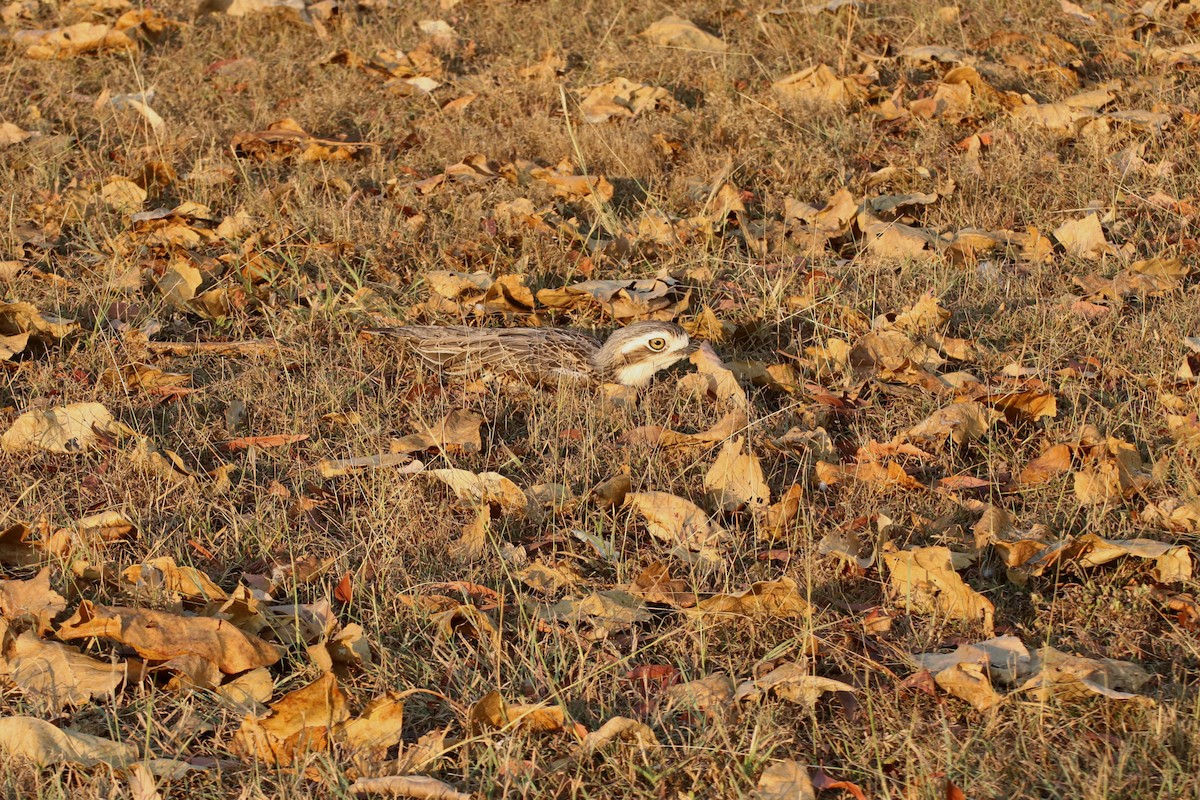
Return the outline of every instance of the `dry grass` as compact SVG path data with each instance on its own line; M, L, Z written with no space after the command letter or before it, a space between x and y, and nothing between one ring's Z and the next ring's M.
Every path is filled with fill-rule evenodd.
M1001 429L963 449L942 448L928 478L967 473L1001 486L1049 442L1067 441L1085 423L1131 442L1165 470L1149 493L1113 507L1081 506L1066 477L989 500L1060 533L1153 538L1197 547L1197 534L1165 531L1138 516L1146 501L1197 493L1196 451L1168 436L1159 393L1174 390L1194 414L1200 397L1172 385L1185 337L1200 333L1197 286L1122 304L1095 321L1068 312L1073 275L1113 274L1132 260L1167 254L1195 264L1196 211L1148 203L1156 193L1195 203L1199 83L1191 70L1130 56L1129 24L1104 18L1127 7L1087 5L1100 21L1086 26L1047 2L963 3L953 23L919 1L870 3L856 15L695 1L684 5L468 2L343 9L320 39L313 28L272 15L192 17L183 3L158 9L183 23L140 51L37 61L1 43L0 118L43 136L0 148L0 256L25 266L0 286L0 298L86 322L78 334L0 363L0 428L26 410L93 400L182 459L201 479L175 485L108 448L80 455L0 454L0 527L44 520L52 530L93 512L120 509L137 524L138 538L75 557L120 568L162 555L199 568L227 589L263 565L312 556L337 560L319 580L283 587L281 602L329 599L341 575L353 574L354 602L335 606L341 623L361 623L380 663L342 681L356 707L384 691L426 687L449 699L409 699L403 728L406 743L440 727L465 738L466 707L493 689L512 702L549 701L591 731L618 714L649 723L663 746L574 760L571 734L485 733L466 739L428 772L477 796L732 797L748 795L770 762L790 758L861 786L869 797L944 798L949 780L974 797L1182 798L1200 793L1200 637L1153 600L1146 566L1131 559L1088 570L1068 566L1018 587L990 551L964 575L995 604L997 629L1077 655L1134 661L1150 672L1149 705L1095 699L1038 702L1016 695L993 713L901 686L914 669L907 656L985 638L977 624L902 612L879 565L851 574L816 550L821 537L865 514L892 516L897 546L941 543L934 521L961 510L956 495L841 485L819 491L805 462L765 444L791 427L823 423L845 458L871 439L887 441L948 402L947 397L873 376L862 386L863 407L836 415L801 392L754 391L749 436L777 497L796 480L810 485L796 525L772 543L749 515L728 521L736 539L721 570L672 568L695 592L738 591L754 581L792 576L814 607L810 618L697 625L672 612L600 641L539 629L530 610L541 601L520 582L501 545L537 546L536 557L578 570L582 592L627 583L665 552L632 513L587 505L540 521L499 518L479 560L456 564L446 551L474 515L437 481L376 471L323 480L313 468L319 460L368 454L460 407L486 418L482 451L427 456L428 466L500 472L523 487L556 482L580 493L627 465L635 488L700 498L713 451L628 447L621 434L645 423L700 431L726 410L677 390L678 371L660 378L635 409L611 409L597 397L492 384L483 394L428 373L356 334L366 324L402 319L430 294L422 276L435 269L528 274L534 287L557 287L582 279L676 275L693 294L685 322L706 305L747 332L717 346L725 358L795 363L806 380L840 392L856 381L815 373L800 360L809 345L861 335L858 325L934 293L953 314L947 330L979 346L965 369L990 382L1011 362L1044 371L1059 402L1056 419ZM612 230L655 208L683 218L700 212L688 182L725 180L747 193L749 218L779 217L785 196L819 205L844 185L858 197L956 187L913 215L926 230L1051 230L1096 203L1121 254L1093 262L1058 252L1049 262L882 258L849 238L816 257L751 251L731 225L674 247L644 247L624 255L590 253L570 237L493 224L497 205L528 196L538 209L556 201L545 187L493 181L421 194L412 185L473 153L552 166L567 158L615 184L612 203L559 205ZM172 307L139 270L165 264L162 253L115 247L129 216L99 207L69 220L64 198L113 176L134 176L146 162L164 162L182 176L208 165L232 169L231 183L199 186L181 179L151 192L145 209L203 202L220 218L244 211L282 273L218 321ZM222 758L219 768L158 785L163 797L347 796L347 761L312 753L298 770L232 760L227 745L241 718L206 692L174 692L161 676L56 716L14 687L3 692L3 713L39 715L169 756ZM1115 108L1160 110L1172 119L1160 133L1115 124L1109 134L1068 136L1019 121L983 100L964 119L885 122L866 109L780 100L770 82L818 62L843 75L874 66L884 96L901 86L906 101L932 93L944 68L896 57L904 48L928 43L969 50L993 86L1051 102L1107 81L1120 81ZM646 702L626 673L641 664L671 665L688 681L723 671L739 682L788 659L859 688L854 702L823 699L811 713L777 699L710 716ZM411 50L425 38L414 23L440 16L470 42L444 54L443 86L431 96L399 93L359 69L314 63L331 51ZM471 581L499 591L498 642L458 635L447 640L397 597L443 581ZM258 162L234 154L230 137L291 116L314 135L375 143L352 161ZM0 763L5 797L123 796L126 780L102 769L35 768L8 756ZM675 107L596 126L577 121L575 90L620 76L669 89ZM287 348L276 355L165 357L96 318L115 303L130 303L129 327L158 320L154 341L275 339ZM191 376L197 392L171 402L102 384L103 371L142 361ZM719 55L653 46L636 35L668 12L691 18L729 44ZM69 599L175 607L171 596L132 599L127 587L73 578L69 560L54 564L53 585ZM1145 47L1195 42L1195 15L1176 10L1137 34ZM134 112L95 105L96 97L150 88L167 126L157 134ZM301 647L273 669L277 698L320 675ZM217 445L235 436L310 433L301 444L229 454ZM73 20L71 6L36 5L13 28L47 27ZM567 59L559 80L519 76L550 49ZM861 610L879 604L898 614L890 633L866 635ZM981 130L995 133L976 170L954 143ZM833 277L814 305L792 305L811 269ZM585 309L541 320L602 330L613 323ZM569 534L577 528L611 541L619 557L607 562ZM232 489L217 495L202 474L226 462L236 465ZM1124 175L1108 159L1133 144L1150 167ZM900 169L897 180L868 191L866 176L887 165ZM474 91L480 96L461 114L441 113L437 105ZM240 252L238 238L199 247L205 257ZM28 243L31 222L58 239L51 248ZM1097 364L1091 378L1055 372L1089 358ZM356 411L360 423L330 426L323 415ZM980 41L1003 30L1028 37L993 46ZM241 401L248 416L230 428L227 409ZM675 156L661 155L655 136L680 143ZM113 646L93 640L85 651L107 658ZM529 316L509 313L487 324L522 324ZM30 578L31 570L5 567L5 578ZM770 549L791 553L787 562L759 557Z

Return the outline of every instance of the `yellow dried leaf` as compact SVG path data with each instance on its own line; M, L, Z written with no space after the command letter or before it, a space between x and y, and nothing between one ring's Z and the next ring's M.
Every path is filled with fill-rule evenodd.
M640 34L657 45L704 52L724 52L728 46L719 38L702 30L691 21L674 15L669 15L654 23Z
M106 433L113 427L114 419L102 403L76 403L71 405L23 413L0 438L0 448L6 452L25 452L36 450L59 453L79 453L87 451L100 439L96 432Z
M909 440L936 440L948 437L960 446L982 437L996 421L1004 418L1003 414L976 402L959 402L940 409L933 414L904 433L903 438Z
M1113 250L1107 242L1097 214L1089 214L1080 219L1066 222L1053 231L1055 238L1070 255L1090 260L1096 260Z
M756 455L749 451L743 452L745 442L743 436L727 440L721 451L705 476L704 483L708 496L710 507L727 512L736 511L743 508L759 509L770 502L770 491L761 465Z
M339 687L333 673L328 673L313 682L286 695L271 705L269 716L247 715L232 741L229 748L246 759L273 765L288 765L305 758L309 753L323 751L329 747L334 728L349 719L346 696Z
M9 756L27 759L42 767L60 764L73 764L88 768L103 764L119 769L128 766L139 759L138 748L134 745L84 733L70 728L59 728L46 721L26 716L11 716L0 719L0 750Z
M670 92L661 88L634 82L622 77L618 77L606 83L580 92L584 95L579 107L584 121L593 124L603 122L613 118L632 118L646 111L652 110L662 102L670 99Z
M994 606L990 601L966 584L954 569L952 554L947 547L933 546L886 553L882 556L889 571L890 592L903 607L918 613L941 613L950 618L971 622L982 621L985 631L990 634L993 626Z

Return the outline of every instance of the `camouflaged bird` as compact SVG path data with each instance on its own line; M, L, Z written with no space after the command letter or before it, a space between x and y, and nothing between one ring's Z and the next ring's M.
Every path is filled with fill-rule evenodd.
M400 341L409 352L448 375L465 376L488 372L513 374L536 384L574 386L612 382L636 388L646 387L657 372L685 358L696 349L686 332L675 323L648 321L634 323L616 330L603 342L584 332L558 328L517 328L493 329L462 326L412 326L372 329L368 332Z

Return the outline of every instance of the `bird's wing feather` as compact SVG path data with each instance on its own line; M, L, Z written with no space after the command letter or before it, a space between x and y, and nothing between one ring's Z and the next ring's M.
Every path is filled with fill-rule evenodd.
M590 358L600 346L596 340L584 333L551 328L482 329L463 326L406 326L401 328L379 329L372 331L404 342L409 350L426 362L452 375L471 374L485 369L500 372L512 372L551 382L586 379L592 368Z

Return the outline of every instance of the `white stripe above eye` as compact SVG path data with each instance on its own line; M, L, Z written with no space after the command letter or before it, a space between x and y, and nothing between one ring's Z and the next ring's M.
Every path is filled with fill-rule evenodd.
M647 344L654 339L665 339L669 345L662 350L667 351L674 350L678 343L679 336L665 335L661 332L655 332L653 333L644 335L632 340L621 346L620 350L618 351L620 355L626 355L633 352L649 349Z

